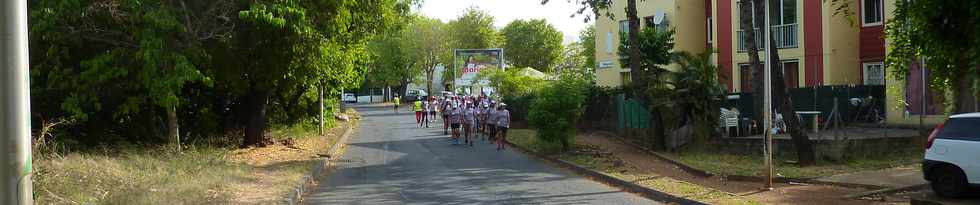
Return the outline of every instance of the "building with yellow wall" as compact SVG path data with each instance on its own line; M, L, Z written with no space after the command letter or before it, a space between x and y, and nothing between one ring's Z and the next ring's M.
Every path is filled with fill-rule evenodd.
M707 29L705 25L706 1L702 0L648 0L644 1L637 1L637 13L641 21L641 27L669 28L675 30L675 51L685 51L693 53L703 52L706 47ZM620 65L617 53L621 38L626 38L620 32L624 33L628 30L627 19L625 12L626 1L614 1L609 10L615 12L613 20L606 16L596 18L596 60L598 64L596 71L597 83L602 86L614 87L622 85L630 79L630 70ZM663 13L662 21L656 22L658 13Z

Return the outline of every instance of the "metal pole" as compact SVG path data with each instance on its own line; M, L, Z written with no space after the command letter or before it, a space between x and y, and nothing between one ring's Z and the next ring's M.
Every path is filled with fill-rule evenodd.
M23 0L9 0L0 4L0 16L2 20L0 31L0 161L3 165L0 170L0 204L21 205L33 204L32 179L31 181L32 166L29 89L27 13L27 2Z
M919 130L920 136L924 140L927 135L924 126L924 118L926 114L926 97L927 97L926 93L928 89L926 85L927 78L926 73L926 67L924 58L920 58L919 68L920 70L920 83L921 87L920 94L920 99Z
M763 33L765 43L765 47L764 76L764 93L763 118L764 116L763 124L765 136L766 150L765 162L766 164L764 172L766 176L765 187L767 189L772 189L773 177L773 160L772 135L771 131L772 125L772 80L771 76L773 61L779 59L770 59L772 50L770 25L770 9L769 1L763 1L765 9L765 22L762 29L765 29Z

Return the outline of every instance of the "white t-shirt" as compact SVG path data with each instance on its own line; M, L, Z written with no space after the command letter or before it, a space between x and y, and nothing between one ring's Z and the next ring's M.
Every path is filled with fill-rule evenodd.
M508 128L509 128L510 122L510 113L508 110L504 109L497 112L497 126Z

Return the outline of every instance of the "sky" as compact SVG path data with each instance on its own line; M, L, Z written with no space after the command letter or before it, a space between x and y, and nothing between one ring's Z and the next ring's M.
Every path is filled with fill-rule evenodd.
M585 17L578 15L574 18L570 16L578 10L579 6L566 0L550 0L548 4L544 5L540 5L540 0L425 0L420 10L422 14L448 22L462 15L468 7L474 6L486 11L495 17L495 26L502 29L506 24L514 20L521 19L545 19L563 33L564 37L564 43L575 42L578 38L578 33L589 25L583 21Z

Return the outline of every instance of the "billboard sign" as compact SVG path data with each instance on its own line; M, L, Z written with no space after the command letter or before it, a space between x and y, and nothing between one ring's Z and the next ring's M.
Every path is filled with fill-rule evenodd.
M458 72L455 84L459 86L487 85L489 82L473 82L478 73L484 69L503 69L503 49L497 48L492 49L456 49L454 55L454 67Z

